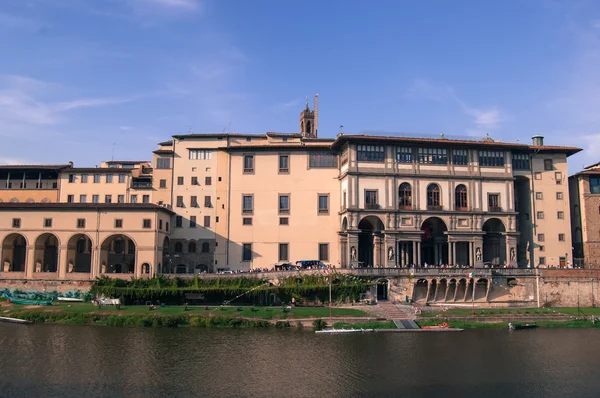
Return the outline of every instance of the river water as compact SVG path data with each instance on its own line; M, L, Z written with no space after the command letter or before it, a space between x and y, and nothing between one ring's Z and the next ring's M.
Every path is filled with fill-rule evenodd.
M498 397L528 396L545 397L600 397L600 330L539 329L510 332L503 330L475 330L456 333L378 333L359 335L320 335L300 330L230 330L183 328L177 329L127 328L84 326L0 324L0 397L238 397L376 397L397 396L420 397Z

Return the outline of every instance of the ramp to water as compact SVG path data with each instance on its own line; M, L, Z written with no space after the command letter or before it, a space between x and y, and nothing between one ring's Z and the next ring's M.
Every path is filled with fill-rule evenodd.
M392 321L394 322L398 329L420 329L420 327L412 320L396 320Z

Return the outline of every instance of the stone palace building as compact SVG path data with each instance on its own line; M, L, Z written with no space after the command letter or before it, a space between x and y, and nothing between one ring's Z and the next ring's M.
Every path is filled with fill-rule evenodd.
M368 135L338 135L335 139L318 137L318 96L313 111L307 106L300 114L300 133L235 134L231 133L174 135L170 140L159 143L150 161L106 161L99 167L78 168L71 163L55 165L0 165L0 241L2 245L0 278L24 278L89 279L101 275L124 277L174 273L214 272L221 269L244 270L272 267L274 263L316 259L338 267L390 267L417 264L503 265L525 267L542 265L566 266L572 262L571 221L567 158L580 148L545 145L543 137L535 136L531 144L502 142L491 138L466 140Z

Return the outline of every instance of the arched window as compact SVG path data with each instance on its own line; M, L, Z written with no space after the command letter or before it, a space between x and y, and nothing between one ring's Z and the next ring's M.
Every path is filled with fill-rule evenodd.
M400 208L411 208L412 206L412 189L410 184L408 183L402 183L399 187L399 204Z
M440 205L440 189L438 185L436 184L430 184L427 188L427 206L439 207Z
M461 184L456 187L455 192L455 205L456 209L467 209L468 205L467 198L467 190L465 186L466 185Z
M175 252L177 253L181 253L183 250L183 246L181 242L176 242L175 245Z
M194 242L190 242L188 245L188 252L193 253L197 252L196 251L196 243Z
M202 242L202 252L204 253L208 253L209 251L209 244L208 242L204 242L203 244Z

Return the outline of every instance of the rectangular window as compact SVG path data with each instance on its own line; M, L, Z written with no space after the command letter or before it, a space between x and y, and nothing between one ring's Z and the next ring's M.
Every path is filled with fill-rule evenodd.
M147 229L151 228L151 219L143 219L143 228Z
M124 174L119 174L118 177L118 182L121 183L125 183L126 179L126 175Z
M398 149L397 147L396 159L398 163L412 163L413 159L412 150L412 148L408 147L399 147Z
M177 217L176 215L176 223L175 227L181 228L182 226L183 217L178 215Z
M244 158L244 173L250 173L254 172L254 156L252 155L245 155Z
M190 201L190 206L193 207L198 207L197 196L191 196Z
M549 171L553 170L553 163L552 159L544 159L544 170Z
M559 200L563 200L563 193L561 192L556 192L556 199Z
M560 242L564 242L565 240L565 235L564 233L560 233L559 235L558 233L558 239Z
M87 220L79 218L81 219L77 219L77 228L85 228L86 226L86 221Z
M402 218L401 219L401 225L405 226L412 225L412 219L408 217L404 217Z
M512 156L512 161L513 169L518 170L529 170L530 168L530 159L528 154L520 153L513 153Z
M418 148L418 162L422 164L447 164L447 150L438 148Z
M479 151L479 163L480 167L503 167L505 164L505 153L501 151Z
M210 227L211 225L210 220L211 220L210 216L204 216L204 227Z
M193 149L189 149L189 159L192 160L210 160L212 157L212 150Z
M212 177L208 176L206 176L205 179L205 185L209 186L212 185Z
M536 192L536 200L542 200L543 198L543 193L541 192Z
M287 217L280 217L279 220L279 225L289 225L289 218Z
M541 233L539 234L538 235L538 241L540 242L544 242L545 240L545 234Z
M157 169L169 169L171 168L170 163L171 158L157 158Z
M196 216L190 216L189 227L192 228L196 228L197 224Z
M252 218L250 217L247 217L243 218L243 225L252 225Z
M338 164L338 158L337 154L329 152L309 152L309 168L336 168Z
M194 185L199 185L198 182L198 177L194 176L192 177L191 178L191 184Z
M118 203L125 203L125 196L123 195L118 195Z
M81 177L81 183L87 183L88 181L88 175L86 174L82 174Z
M183 198L183 196L177 196L177 207L184 207Z
M536 172L535 174L534 172L534 179L537 180L541 180L542 178L542 174L540 172Z
M159 187L162 188L167 188L167 180L165 179L160 179L159 183Z
M44 227L48 228L52 227L52 218L45 218L44 221Z
M590 193L595 194L600 194L600 177L589 177Z
M106 177L106 183L112 183L113 181L113 175L111 174L107 174Z
M142 199L143 203L147 204L150 203L150 196L148 195L143 195Z
M322 261L329 261L329 244L327 243L319 243L319 260Z
M93 177L93 183L100 183L100 178L102 177L98 174L94 174Z
M169 231L170 226L168 220L165 224L165 228L168 233Z
M98 194L94 194L92 197L92 203L99 203L99 196Z
M384 162L385 158L385 150L384 146L368 145L358 145L357 148L358 161L383 162Z
M68 182L70 183L74 183L75 181L75 174L69 174L68 178Z
M250 243L244 243L243 246L242 261L246 262L252 260L252 244Z
M159 221L159 230L162 230L163 228L163 221L161 218Z
M74 195L68 195L67 198L67 202L70 203L74 203Z
M539 264L541 265L545 265L546 263L546 258L544 257L539 257Z
M131 195L130 200L131 203L138 203L138 197L135 193L134 195Z
M499 196L499 194L488 194L488 211L501 211Z
M454 151L453 149L452 163L455 165L468 165L468 151L466 150L459 150L455 149Z
M205 196L204 205L205 206L203 207L210 208L212 207L211 196Z
M251 195L243 195L243 206L242 210L244 214L251 214L253 211L253 196Z
M540 252L544 252L545 251L545 247L544 245L540 245L539 248Z
M564 211L558 211L557 214L557 218L560 219L564 219Z
M347 195L345 190L343 191L342 200L342 208L345 210L347 207Z
M183 176L179 176L178 178L177 176L177 185L184 185L184 178Z
M123 226L123 220L121 219L115 219L115 228L122 228Z
M365 204L367 209L374 209L378 208L377 194L377 190L365 190Z
M537 218L540 219L544 219L544 212L542 211L538 211L537 214Z
M83 194L81 195L80 196L80 203L86 203L87 201L87 195Z
M279 155L279 173L289 173L289 156L287 155Z
M13 218L12 221L12 227L15 228L20 228L21 226L21 219L19 218Z
M279 261L288 261L289 259L289 254L288 252L289 248L288 243L280 243L279 246Z
M562 183L562 173L560 172L555 172L555 180L557 185L561 185Z
M287 195L279 195L279 214L288 214L290 209L290 203L289 196Z
M318 212L321 213L328 213L329 211L329 195L324 194L320 194L319 196L318 194Z
M105 195L105 203L112 203L112 195Z

